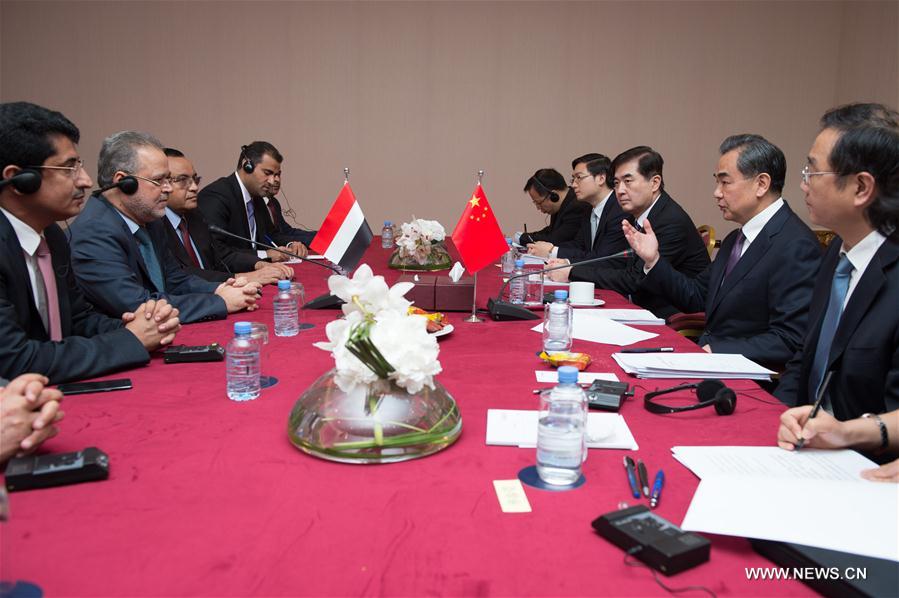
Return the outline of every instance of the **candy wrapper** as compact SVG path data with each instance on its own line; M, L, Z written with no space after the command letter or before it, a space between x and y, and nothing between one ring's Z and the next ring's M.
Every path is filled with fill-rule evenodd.
M579 371L583 371L588 367L592 360L589 354L583 353L557 352L549 354L544 351L537 354L545 362L553 367L568 366L576 367Z

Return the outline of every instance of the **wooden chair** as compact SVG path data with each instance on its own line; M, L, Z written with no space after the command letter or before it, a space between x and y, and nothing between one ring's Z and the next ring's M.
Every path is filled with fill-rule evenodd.
M715 235L715 231L713 227L709 225L702 225L697 227L697 231L700 235L706 247L710 257L713 257L714 250L720 245L720 241L716 242Z
M814 230L815 235L817 236L818 240L822 247L822 248L826 250L830 243L836 235L834 231L826 230Z

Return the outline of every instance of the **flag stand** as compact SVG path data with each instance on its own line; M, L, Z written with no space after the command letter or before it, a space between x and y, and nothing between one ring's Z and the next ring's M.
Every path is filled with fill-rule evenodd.
M470 317L464 320L465 322L472 323L481 323L485 320L477 316L476 300L477 290L477 271L473 275L473 288L472 311ZM480 187L484 174L484 170L480 169L477 174L477 183Z

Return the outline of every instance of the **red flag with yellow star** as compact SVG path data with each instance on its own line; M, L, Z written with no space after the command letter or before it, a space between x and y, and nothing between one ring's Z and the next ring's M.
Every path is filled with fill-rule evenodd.
M468 272L474 274L497 259L509 249L499 225L480 184L478 184L452 234L453 241Z

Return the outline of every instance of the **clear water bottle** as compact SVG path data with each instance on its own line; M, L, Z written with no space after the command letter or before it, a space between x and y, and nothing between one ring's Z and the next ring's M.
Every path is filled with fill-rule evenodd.
M563 351L568 351L572 345L572 333L573 317L572 308L568 301L568 290L554 290L554 302L546 304L544 311L543 340L543 348L547 353Z
M273 302L274 314L274 331L276 336L283 337L289 337L297 335L299 331L298 302L298 296L293 290L291 281L281 279L278 283L278 293Z
M235 322L234 329L235 335L226 348L226 384L228 398L235 401L246 401L258 398L261 392L260 383L260 351L258 343L252 338L252 328L250 322Z
M538 475L546 484L561 485L569 485L575 483L582 475L582 464L587 458L586 439L587 403L585 393L577 383L578 370L571 366L563 366L558 369L559 384L552 389L541 394L541 401L539 415L536 466Z
M394 233L392 223L391 221L385 221L382 229L381 236L381 244L382 248L388 249L393 248L394 244Z
M509 249L502 257L501 264L503 274L510 274L515 269L516 252L512 245L512 238L505 238Z
M522 277L511 280L509 284L510 286L510 303L517 304L524 304L526 293L526 276L522 276ZM523 260L519 259L515 261L515 267L512 273L513 276L525 273Z

